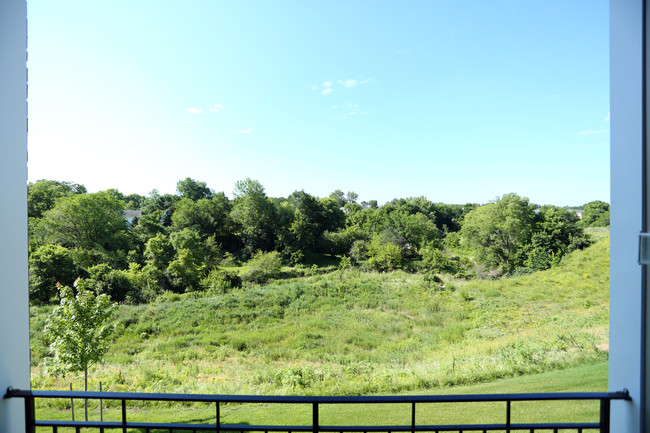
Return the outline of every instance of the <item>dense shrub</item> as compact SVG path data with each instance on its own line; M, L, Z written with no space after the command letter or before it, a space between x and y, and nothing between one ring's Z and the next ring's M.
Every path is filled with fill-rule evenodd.
M57 294L57 283L67 286L72 286L80 271L74 262L71 252L67 248L54 244L42 246L31 254L29 260L30 300L34 303L41 304L50 302Z
M236 272L217 269L215 269L210 272L208 276L201 281L201 285L206 289L214 293L226 293L231 289L241 287L242 280Z
M270 252L264 252L258 251L248 263L248 271L243 275L242 280L255 283L262 284L272 279L280 277L282 264L281 259L278 252L274 251Z

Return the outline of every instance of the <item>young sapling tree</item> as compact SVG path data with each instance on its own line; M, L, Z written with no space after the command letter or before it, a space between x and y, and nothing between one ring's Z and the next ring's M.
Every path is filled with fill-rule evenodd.
M68 372L84 372L84 391L88 391L88 369L92 364L101 362L109 347L109 341L114 329L114 325L107 323L114 311L115 306L111 302L109 296L104 294L98 295L90 291L83 290L78 283L82 280L77 279L73 285L78 289L76 297L72 288L57 284L60 294L60 305L55 307L48 319L44 331L49 342L49 348L52 356L48 360L47 368L55 374L64 374ZM88 420L88 408L86 399L85 408L85 419Z

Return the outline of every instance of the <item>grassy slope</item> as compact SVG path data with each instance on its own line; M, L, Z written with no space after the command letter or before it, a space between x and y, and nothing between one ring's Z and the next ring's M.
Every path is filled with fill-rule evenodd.
M492 281L448 282L444 290L424 282L422 276L397 272L389 274L338 273L284 281L262 287L249 288L223 295L200 297L194 294L168 297L167 301L143 306L121 306L117 318L118 334L104 365L93 368L91 388L97 389L100 379L106 389L135 391L258 394L353 394L388 393L430 390L436 387L480 382L567 367L607 359L608 281L608 234L601 233L597 243L587 250L574 253L555 269L525 276ZM70 380L81 389L81 376L71 375L65 380L49 377L38 365L45 349L39 335L48 308L32 309L33 388L65 388Z

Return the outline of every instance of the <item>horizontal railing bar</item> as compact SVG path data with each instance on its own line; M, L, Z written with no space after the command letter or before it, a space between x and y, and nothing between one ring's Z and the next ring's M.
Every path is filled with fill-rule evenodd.
M335 425L319 426L319 431L332 432L355 432L372 431L376 432L389 431L413 431L460 430L503 430L507 428L505 424L442 424L440 425L417 425L414 429L409 425L358 426L350 425ZM223 424L219 430L230 431L281 431L304 432L313 430L312 426L278 425ZM599 429L599 423L586 423L511 423L510 428L515 430L546 429ZM39 427L122 428L122 422L74 421L36 421L34 426ZM215 430L215 424L168 423L142 422L127 422L127 428L173 429L200 430Z
M558 393L485 394L449 395L412 395L390 396L292 396L189 394L143 393L76 391L36 391L13 389L9 389L4 398L18 397L98 399L115 400L197 402L250 403L262 403L347 404L380 403L420 403L489 402L516 401L575 400L630 400L628 391L608 392Z

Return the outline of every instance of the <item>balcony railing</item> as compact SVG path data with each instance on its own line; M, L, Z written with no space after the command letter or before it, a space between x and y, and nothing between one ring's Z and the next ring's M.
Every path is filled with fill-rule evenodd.
M123 433L134 430L149 432L156 430L173 431L254 432L387 432L497 432L507 432L524 431L528 432L591 431L610 432L610 405L612 400L630 400L628 391L605 393L554 393L406 396L364 396L360 397L314 396L263 396L176 394L63 391L33 391L8 388L5 398L25 398L26 432L33 433L39 428L51 428L53 433L57 433L59 428L74 428L76 432L93 428L101 432L121 429ZM410 425L322 425L319 418L319 410L323 405L342 404L384 404L397 403L410 405ZM269 425L225 424L221 422L221 406L228 403L245 403L311 405L311 425ZM452 403L460 405L475 402L504 402L503 422L491 424L459 424L425 425L416 422L416 405L428 403ZM541 401L596 401L600 402L599 419L592 422L562 422L522 423L512 422L512 406L520 402ZM36 418L35 399L83 399L120 401L121 421L72 421L42 420ZM148 401L171 402L198 402L214 404L215 423L210 424L186 423L136 422L128 420L127 402L143 402Z

